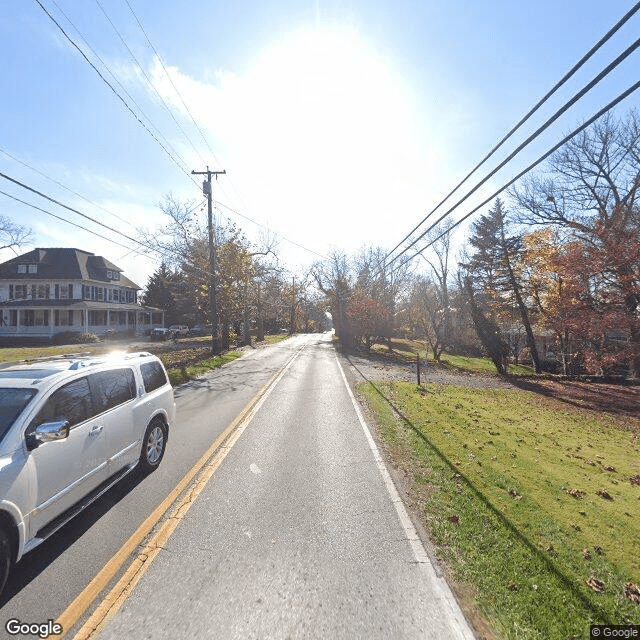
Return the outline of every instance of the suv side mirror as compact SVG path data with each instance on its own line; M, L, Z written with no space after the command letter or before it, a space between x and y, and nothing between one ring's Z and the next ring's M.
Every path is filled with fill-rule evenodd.
M37 426L34 430L27 434L26 439L28 450L32 450L44 443L68 438L70 429L69 422L67 419L44 423Z

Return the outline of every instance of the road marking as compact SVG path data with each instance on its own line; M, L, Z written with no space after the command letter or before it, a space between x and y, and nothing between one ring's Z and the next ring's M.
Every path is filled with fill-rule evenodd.
M142 542L202 469L202 472L189 492L179 501L169 517L139 553L121 578L73 638L77 640L88 638L103 627L108 618L118 610L177 526L208 481L266 399L307 344L304 344L288 359L281 369L272 376L214 442L157 508L145 520L127 541L57 619L63 629L62 638L77 622L113 578L128 558Z
M400 497L382 458L346 378L342 365L336 354L336 360L345 386L378 468L395 509L406 538L410 545L416 562L426 573L428 579L435 591L435 597L448 605L452 624L460 632L458 637L468 640L474 640L475 636L471 630L450 588L444 579L438 576L434 568Z

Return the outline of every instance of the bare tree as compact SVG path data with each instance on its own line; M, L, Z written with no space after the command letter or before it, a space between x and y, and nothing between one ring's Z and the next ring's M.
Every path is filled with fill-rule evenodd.
M14 223L12 220L4 216L0 216L0 250L7 249L15 250L28 243L32 240L32 230L28 227Z

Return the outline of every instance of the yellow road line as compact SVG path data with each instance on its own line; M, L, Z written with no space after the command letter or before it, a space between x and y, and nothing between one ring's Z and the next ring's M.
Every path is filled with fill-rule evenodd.
M301 351L302 347L273 375L221 434L172 491L127 541L57 619L63 629L63 636L71 629L113 578L124 563L202 469L204 470L192 489L177 505L169 518L138 555L119 581L76 635L74 640L88 637L106 622L106 617L112 615L121 605L142 576L159 551L190 507L192 503L218 467L257 410L258 404L266 398L268 392L283 375Z

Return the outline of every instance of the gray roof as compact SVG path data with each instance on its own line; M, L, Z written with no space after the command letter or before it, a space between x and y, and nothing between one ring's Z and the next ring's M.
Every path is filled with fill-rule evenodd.
M62 279L98 281L140 290L139 286L121 274L121 269L101 256L74 248L37 248L0 264L0 279L25 280ZM38 264L37 273L17 273L18 264ZM120 273L119 280L108 279L106 275L107 271Z

